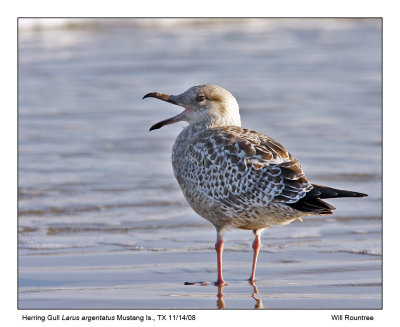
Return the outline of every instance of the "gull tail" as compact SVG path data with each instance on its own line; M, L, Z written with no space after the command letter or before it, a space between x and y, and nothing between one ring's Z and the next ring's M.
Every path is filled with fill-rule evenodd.
M332 212L336 208L320 199L332 198L349 197L366 197L367 194L351 191L336 189L320 185L312 184L313 188L308 192L307 191L306 196L300 199L296 203L288 204L293 208L297 210L310 213L314 213L320 215L327 215L332 214Z

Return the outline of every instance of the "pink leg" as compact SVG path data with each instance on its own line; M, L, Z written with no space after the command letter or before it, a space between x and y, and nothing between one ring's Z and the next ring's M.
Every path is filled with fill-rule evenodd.
M215 246L215 247L217 254L217 260L218 278L216 284L217 285L227 285L227 284L224 280L222 274L222 260L223 244L223 240L222 233L219 232L221 231L217 231L217 240Z
M257 261L260 247L261 247L261 240L260 238L263 230L261 229L262 230L257 230L253 231L255 235L255 239L253 242L252 247L254 251L253 260L252 271L251 275L249 279L250 283L254 283L255 281L255 274Z

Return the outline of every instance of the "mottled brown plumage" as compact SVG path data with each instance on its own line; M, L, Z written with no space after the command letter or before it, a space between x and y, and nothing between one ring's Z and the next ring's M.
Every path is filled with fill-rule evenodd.
M154 92L143 96L157 98L184 107L185 111L176 116L153 125L150 130L183 120L190 124L179 135L175 141L172 153L172 162L175 176L186 199L195 212L212 223L217 231L218 277L217 284L225 284L222 274L223 231L232 228L252 230L256 236L253 246L254 252L252 273L249 281L254 281L256 263L260 246L260 237L263 230L277 224L287 224L296 219L313 214L321 215L332 214L333 207L320 199L325 198L347 196L366 196L360 193L338 190L311 184L307 179L300 164L281 144L261 133L241 128L239 109L235 98L227 91L220 87L208 84L196 86L177 96Z

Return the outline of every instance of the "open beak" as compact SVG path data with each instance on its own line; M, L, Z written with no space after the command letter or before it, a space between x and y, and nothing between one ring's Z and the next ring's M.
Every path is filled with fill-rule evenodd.
M184 116L189 112L191 111L191 109L185 107L186 110L185 110L181 113L173 117L164 120L157 123L150 127L150 131L161 128L162 126L175 123L176 122L181 121ZM157 92L152 92L147 94L141 99L143 99L151 97L159 99L179 106L184 106L180 104L175 100L176 96L161 93Z

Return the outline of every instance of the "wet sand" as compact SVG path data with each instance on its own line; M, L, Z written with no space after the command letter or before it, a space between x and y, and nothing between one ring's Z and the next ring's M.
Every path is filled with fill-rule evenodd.
M19 257L19 307L26 309L42 308L50 309L61 308L68 309L211 309L215 308L246 309L258 308L281 309L381 309L381 262L380 243L370 240L381 222L379 218L370 220L371 229L366 229L363 219L331 219L315 219L304 223L293 223L285 228L266 231L258 265L256 288L248 283L251 266L251 232L237 231L228 234L224 256L224 275L229 285L220 289L212 284L216 277L216 260L211 241L202 247L183 249L124 250L96 251L44 254L27 253ZM348 232L342 234L335 229L342 224L347 225ZM214 237L212 228L202 228L202 232ZM183 285L186 281L195 285ZM189 232L187 237L195 236Z

